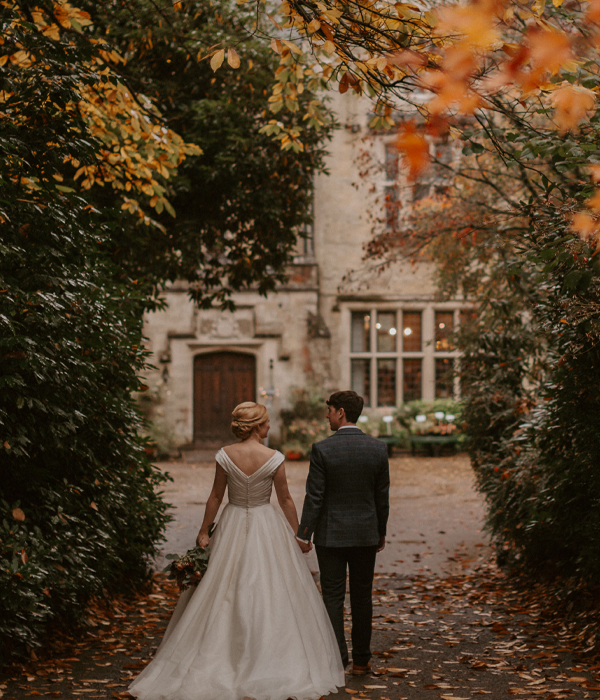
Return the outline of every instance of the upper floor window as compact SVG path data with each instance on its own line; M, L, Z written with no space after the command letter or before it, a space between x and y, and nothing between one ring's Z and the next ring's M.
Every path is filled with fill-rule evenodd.
M312 258L315 252L314 249L314 192L310 198L309 222L302 225L299 229L297 234L296 251L296 256Z

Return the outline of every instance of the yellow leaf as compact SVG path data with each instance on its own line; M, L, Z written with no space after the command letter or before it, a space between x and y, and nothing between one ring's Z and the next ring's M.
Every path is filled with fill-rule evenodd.
M213 55L210 61L210 65L212 69L216 72L222 64L224 60L225 56L225 49L220 49Z
M307 29L310 33L313 33L317 31L321 28L321 25L318 19L315 18L308 24Z
M274 38L273 40L272 38L270 45L272 49L273 50L280 55L283 50L283 45L280 40Z
M238 54L236 50L230 47L227 54L227 59L228 63L231 68L236 69L240 67L240 59Z
M562 5L563 0L553 0L553 5L556 7L558 7Z
M544 12L546 0L535 0L534 5L533 3L532 9L535 14L539 16Z
M267 16L268 18L275 27L276 28L281 31L283 29L282 28L278 22L269 14L267 12Z
M14 519L21 522L25 520L25 515L22 509L20 508L16 508L12 511L12 515Z
M4 55L0 57L0 67L4 65L8 60L8 55Z
M323 50L330 55L332 55L335 51L335 44L331 41L327 40L323 46Z
M302 51L301 50L297 45L290 41L286 40L282 40L282 43L292 51L292 52L298 54L296 55L301 55Z
M15 64L24 68L31 66L31 65L35 59L28 51L21 50L10 56L10 61Z

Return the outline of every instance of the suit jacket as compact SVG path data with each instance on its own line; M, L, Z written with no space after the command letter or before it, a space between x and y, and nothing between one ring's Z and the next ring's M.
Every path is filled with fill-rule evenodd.
M301 521L298 531L298 538L309 540L313 537L314 544L332 547L370 546L378 544L381 536L385 536L389 510L389 465L386 446L383 442L364 434L360 429L354 427L341 429L323 441L313 444L310 459L310 466Z

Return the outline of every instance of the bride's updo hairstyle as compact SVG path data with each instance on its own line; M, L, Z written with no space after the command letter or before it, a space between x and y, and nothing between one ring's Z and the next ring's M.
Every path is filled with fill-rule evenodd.
M267 421L269 417L267 407L253 402L245 402L238 405L232 413L232 418L231 429L235 437L243 441L249 437L255 429Z

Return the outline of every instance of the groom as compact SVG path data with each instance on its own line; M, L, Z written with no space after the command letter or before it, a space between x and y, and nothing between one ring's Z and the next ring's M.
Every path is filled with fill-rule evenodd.
M389 507L389 467L386 444L365 434L355 425L365 402L355 391L338 391L329 396L327 418L334 435L312 446L303 512L297 535L302 551L308 551L313 537L319 564L323 599L336 636L344 666L350 662L344 632L344 602L346 590L346 572L348 568L352 622L352 639L353 675L364 675L370 671L372 620L372 590L376 553L384 549Z

